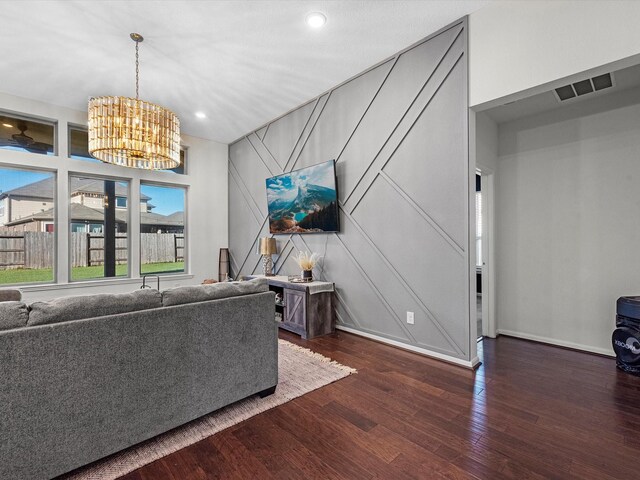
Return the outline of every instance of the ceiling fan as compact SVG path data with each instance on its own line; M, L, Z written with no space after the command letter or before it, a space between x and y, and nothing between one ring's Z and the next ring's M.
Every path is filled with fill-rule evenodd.
M19 121L16 128L20 131L7 138L0 137L0 147L8 146L26 150L30 152L43 154L44 153L53 152L53 145L42 142L35 141L34 138L25 133L28 129L27 123L23 121Z

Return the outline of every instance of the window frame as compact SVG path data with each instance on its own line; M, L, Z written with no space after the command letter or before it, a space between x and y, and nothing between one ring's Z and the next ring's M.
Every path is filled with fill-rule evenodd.
M141 229L142 222L138 222L139 255L139 274L141 278L145 275L174 276L190 274L190 237L188 213L189 190L191 186L184 184L180 184L174 183L140 179L138 187L139 195L142 196L142 187L146 186L170 188L178 188L184 190L183 235L184 236L183 243L183 259L184 267L182 271L176 272L142 273L142 244L141 240L142 228ZM138 216L141 221L141 211L138 211Z
M57 190L59 178L57 170L49 168L43 168L29 165L25 166L24 165L0 162L0 170L11 170L35 172L50 174L53 180L53 196L52 201L53 217L52 221L54 226L53 237L52 268L52 273L51 280L47 281L24 282L18 283L0 283L0 288L13 287L28 287L42 285L56 285L58 282L58 275L59 269L57 248L59 237L58 233L59 231L56 227L58 223L58 199ZM10 151L14 153L22 154L26 153L38 156L43 156L40 154L35 154L28 152ZM51 157L48 154L43 157Z
M52 139L53 143L53 151L51 155L47 154L40 154L27 151L14 150L4 149L0 148L0 151L10 151L25 155L33 155L33 156L49 158L54 157L59 157L60 146L59 137L59 125L58 120L42 116L26 114L2 108L0 108L0 115L5 115L19 120L30 121L52 126L53 128L53 135Z
M78 156L74 157L71 154L71 131L74 130L88 133L88 126L67 122L67 158L73 160L84 161L88 161L94 163L101 161L92 157L82 157Z
M99 164L103 162L89 155L88 157L78 156L73 157L71 154L71 131L73 130L88 133L88 127L85 125L80 125L75 123L67 122L67 158L72 159L70 160L86 161ZM180 147L180 151L184 158L183 163L183 173L174 172L173 169L164 170L165 173L170 173L176 175L184 176L188 175L188 151L189 147L181 144Z
M76 284L86 282L103 281L107 281L111 282L133 278L132 275L131 261L132 255L131 209L127 206L126 222L127 228L127 274L113 277L100 277L80 279L74 280L72 275L73 263L72 247L73 243L70 236L68 241L68 254L67 271L69 284ZM72 192L71 183L72 177L76 177L94 179L99 181L127 182L127 198L131 198L133 179L129 177L115 176L97 174L74 171L69 171L67 176L68 188L67 208L68 212L68 219L66 227L68 234L70 235L73 223L72 220L71 209L73 202L70 201ZM87 224L88 231L84 233L91 233L91 223Z

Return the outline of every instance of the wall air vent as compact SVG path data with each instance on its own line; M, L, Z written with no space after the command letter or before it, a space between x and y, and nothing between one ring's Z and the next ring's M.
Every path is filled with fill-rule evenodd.
M588 94L595 93L614 86L612 74L607 73L591 78L576 82L572 84L566 85L555 89L556 98L561 102L563 102L581 97Z

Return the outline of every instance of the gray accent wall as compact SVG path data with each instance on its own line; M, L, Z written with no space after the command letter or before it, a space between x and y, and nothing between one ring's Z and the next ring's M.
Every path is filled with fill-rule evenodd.
M276 235L279 255L274 256L277 274L300 274L293 257L300 249L324 255L313 275L336 283L336 312L338 324L370 335L466 361L470 360L469 284L469 183L466 19L463 19L231 144L229 152L229 241L232 271L236 277L261 271L260 257L256 252L257 239L268 234L265 178L332 159L336 160L340 214L340 232L335 234ZM406 324L406 311L415 311L415 325Z

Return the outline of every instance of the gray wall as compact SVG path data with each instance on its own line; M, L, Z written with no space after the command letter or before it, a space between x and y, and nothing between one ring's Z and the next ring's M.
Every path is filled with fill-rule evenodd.
M268 235L265 178L336 158L341 230L339 234L279 235L276 268L280 274L300 273L292 257L298 249L322 253L325 259L314 274L337 284L337 318L340 325L406 345L469 361L470 357L469 310L469 187L466 22L462 20L230 145L229 182L229 239L232 269L237 276L262 271L255 245L259 237ZM415 311L415 325L406 324L406 311Z

